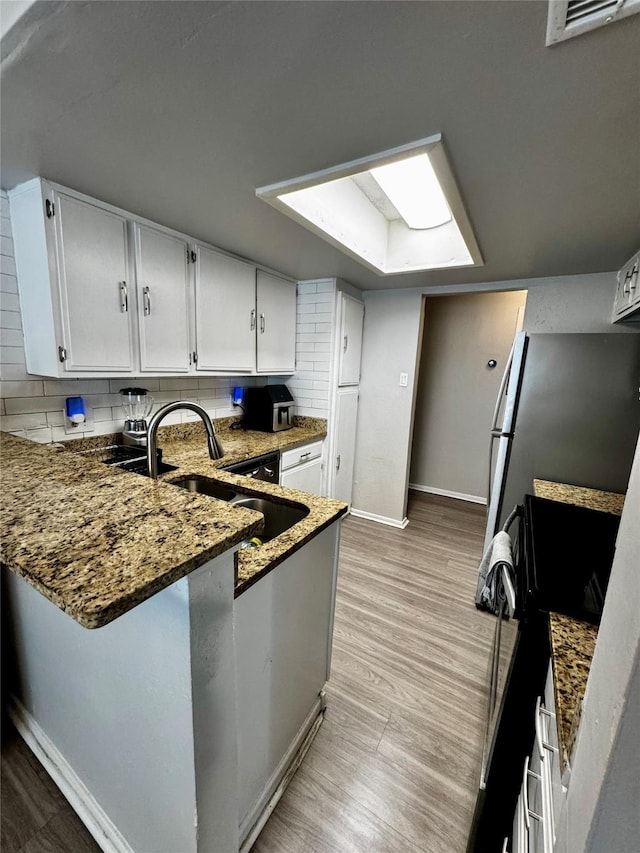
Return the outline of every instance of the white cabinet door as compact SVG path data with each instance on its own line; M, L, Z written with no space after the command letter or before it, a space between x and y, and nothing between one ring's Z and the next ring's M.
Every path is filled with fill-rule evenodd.
M340 347L339 376L338 382L339 386L358 385L360 380L360 373L364 310L363 303L342 292L341 300Z
M299 465L280 474L280 484L289 488L295 489L317 495L321 494L322 482L322 460L319 458L305 464Z
M184 240L150 227L136 224L134 230L136 257L136 274L138 293L138 317L140 341L140 365L142 371L185 373L189 371L189 340L188 303L190 276L187 258L188 246Z
M348 388L337 392L336 417L336 428L333 459L330 461L333 466L333 487L331 491L331 496L347 503L351 503L353 480L358 403L358 388Z
M257 344L257 372L275 375L295 372L296 308L296 284L259 270L257 274L257 307L258 321Z
M54 193L57 262L66 358L64 365L66 371L103 371L124 372L133 370L132 315L136 311L134 289L130 274L127 223L125 218L73 197Z
M255 370L255 337L256 317L255 292L256 270L253 266L197 244L195 268L195 313L197 367L198 371L232 371L236 373L247 373Z

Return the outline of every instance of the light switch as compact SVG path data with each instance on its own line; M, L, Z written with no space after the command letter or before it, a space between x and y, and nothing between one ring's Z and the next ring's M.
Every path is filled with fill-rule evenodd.
M402 387L407 387L408 383L408 374L406 373L401 373L400 376L399 385Z

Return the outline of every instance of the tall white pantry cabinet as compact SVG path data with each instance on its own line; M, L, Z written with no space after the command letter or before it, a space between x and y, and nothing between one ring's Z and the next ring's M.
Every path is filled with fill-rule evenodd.
M296 282L177 232L76 192L37 178L9 192L28 372L51 377L97 377L193 374L289 374L295 371Z
M324 465L322 484L322 493L350 504L352 492L359 391L364 309L361 292L346 282L339 279L320 279L300 283L301 293L306 294L305 287L313 288L322 285L322 297L331 294L330 300L317 303L322 306L323 325L329 324L331 331L328 362L326 368L322 364L322 377L328 376L328 387L326 399L328 426L323 455ZM292 381L294 397L298 394L304 399L305 386L296 387L296 376ZM301 350L299 357L301 361L312 360L314 355ZM307 323L313 322L314 313L302 315ZM312 380L313 374L303 374L305 380ZM307 464L311 467L311 459Z

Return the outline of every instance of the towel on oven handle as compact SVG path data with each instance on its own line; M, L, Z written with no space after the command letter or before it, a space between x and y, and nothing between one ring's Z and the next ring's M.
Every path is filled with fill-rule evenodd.
M503 529L495 535L485 553L480 564L475 602L477 608L489 611L497 615L501 602L505 596L505 582L499 583L505 569L506 579L512 594L509 598L513 598L513 583L514 565L512 541L507 531L518 514L517 506L507 519ZM509 611L513 610L512 602L508 601Z

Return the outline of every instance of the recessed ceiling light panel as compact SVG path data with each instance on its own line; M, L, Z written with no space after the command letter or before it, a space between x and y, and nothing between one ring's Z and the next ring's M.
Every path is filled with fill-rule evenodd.
M430 138L292 180L257 189L256 195L379 274L385 275L443 268L482 265L483 261L443 147L440 134Z

